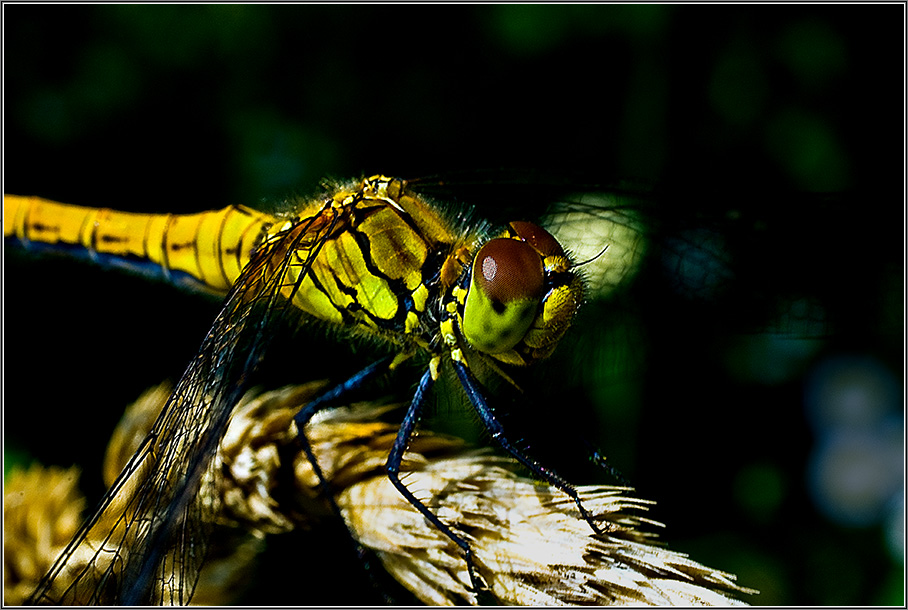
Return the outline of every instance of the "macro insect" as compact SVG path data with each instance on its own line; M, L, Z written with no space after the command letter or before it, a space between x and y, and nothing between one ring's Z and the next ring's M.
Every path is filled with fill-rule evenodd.
M135 214L64 205L35 198L5 195L4 235L26 246L66 250L103 263L157 274L171 282L227 295L217 318L147 438L34 593L33 601L67 603L187 603L204 557L208 524L217 507L215 501L197 492L235 405L262 357L274 324L296 314L392 345L393 354L370 365L304 407L296 416L302 446L323 486L326 482L306 437L305 424L320 410L332 407L420 352L429 359L386 462L388 477L403 496L462 550L474 589L482 588L470 546L401 481L401 461L426 403L426 397L444 366L452 368L472 407L492 438L529 470L570 496L593 532L601 533L594 517L587 512L570 483L520 450L497 419L472 368L480 364L506 376L501 366L526 366L550 356L569 326L584 297L576 262L550 233L533 223L516 220L494 235L483 225L470 225L446 217L402 179L374 176L345 184L287 214L269 214L234 205L215 212L179 216ZM88 567L72 575L69 559L88 554Z

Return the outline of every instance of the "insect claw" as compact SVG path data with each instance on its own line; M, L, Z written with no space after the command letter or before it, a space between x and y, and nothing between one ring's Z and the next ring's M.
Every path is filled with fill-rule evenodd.
M580 511L581 516L588 524L597 536L606 536L609 532L600 527L595 521L593 517L582 505L578 497L575 501ZM609 527L609 531L613 531L613 529Z
M468 548L464 550L464 557L466 562L471 583L467 590L471 593L477 596L477 602L481 605L487 605L496 603L487 583L477 571L473 559L472 550ZM484 598L491 598L489 601Z

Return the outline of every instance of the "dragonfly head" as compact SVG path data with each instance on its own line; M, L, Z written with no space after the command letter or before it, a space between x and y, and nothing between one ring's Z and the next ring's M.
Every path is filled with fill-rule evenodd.
M572 268L571 262L563 247L549 232L533 223L519 221L510 223L503 236L488 241L478 251L473 261L469 286L463 310L461 328L468 343L475 349L509 364L525 365L549 356L569 326L582 300L582 281Z

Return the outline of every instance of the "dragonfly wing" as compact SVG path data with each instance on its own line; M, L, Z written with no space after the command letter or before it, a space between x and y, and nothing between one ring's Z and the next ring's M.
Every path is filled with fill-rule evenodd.
M48 572L33 595L34 603L97 604L188 604L206 554L209 529L220 504L213 486L204 484L233 407L247 386L267 343L269 328L292 309L289 299L296 287L284 285L288 277L302 281L333 223L317 222L318 215L268 239L246 267L225 302L193 362L189 365L146 439L103 498L100 505Z

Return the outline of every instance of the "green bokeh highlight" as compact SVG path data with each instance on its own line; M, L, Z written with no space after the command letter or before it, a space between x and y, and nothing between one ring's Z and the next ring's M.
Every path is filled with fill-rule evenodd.
M785 495L787 483L784 474L778 466L767 464L752 464L742 469L737 475L734 488L737 501L750 515L757 522L771 522L780 508Z

